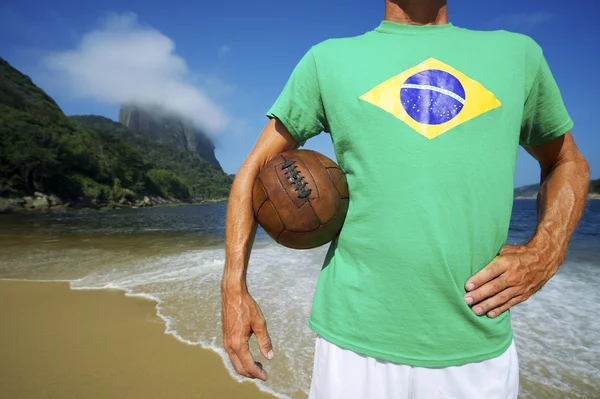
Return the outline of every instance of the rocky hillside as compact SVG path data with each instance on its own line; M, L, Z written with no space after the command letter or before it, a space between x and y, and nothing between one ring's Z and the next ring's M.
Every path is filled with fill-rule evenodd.
M540 185L538 184L532 184L534 185L529 185L516 188L515 187L514 194L515 198L534 198L537 196L539 189Z
M128 127L135 132L143 134L150 138L192 153L198 155L209 163L221 170L221 167L214 153L215 147L212 141L207 135L195 128L189 123L176 116L169 115L162 109L155 107L151 109L130 104L122 106L119 115L119 122Z
M600 194L600 177L599 179L593 180L590 183L590 193Z
M590 182L589 193L588 198L593 199L600 199L600 179L595 179L597 180L591 180Z
M540 184L534 184L515 188L514 193L515 198L536 198L539 190ZM600 199L600 178L595 180L591 180L590 182L588 198L593 199Z
M0 199L0 211L72 206L142 206L161 201L182 201L222 199L227 196L232 179L221 171L196 157L196 161L191 161L182 156L180 151L159 143L150 151L151 144L139 145L110 129L100 129L65 115L51 97L33 83L31 79L8 64L4 59L0 58Z
M228 196L229 189L234 179L215 166L210 164L195 153L166 144L149 138L145 135L134 131L122 124L101 116L87 115L85 116L73 116L73 118L87 127L104 134L111 135L135 149L140 151L151 164L158 168L170 171L185 181L193 197L198 198L223 198Z

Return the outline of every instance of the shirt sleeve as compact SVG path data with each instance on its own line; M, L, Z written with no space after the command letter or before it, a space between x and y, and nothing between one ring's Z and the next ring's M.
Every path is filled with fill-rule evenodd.
M543 144L563 135L573 128L573 122L568 113L565 106L559 89L541 49L535 44L538 55L536 63L538 68L533 68L533 80L525 102L520 135L520 145L528 147L535 146Z
M316 64L314 56L314 49L310 49L302 58L296 66L279 96L268 112L266 117L279 119L285 126L295 140L302 146L310 138L328 130L319 84Z

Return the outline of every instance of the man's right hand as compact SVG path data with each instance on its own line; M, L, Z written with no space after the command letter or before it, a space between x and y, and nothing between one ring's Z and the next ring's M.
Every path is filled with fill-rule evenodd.
M246 377L266 380L267 376L261 364L255 361L249 350L249 340L253 333L256 335L262 353L268 360L273 358L271 341L267 332L266 322L258 305L247 291L245 278L252 245L257 227L252 206L252 195L254 182L262 167L279 153L297 148L298 144L280 120L273 118L268 123L252 151L243 163L234 180L229 198L226 222L225 247L225 268L221 286L222 296L222 321L224 346L237 373Z
M271 360L273 356L272 344L267 329L265 319L258 305L248 292L242 289L233 289L223 288L222 297L223 338L224 346L237 373L250 378L257 378L266 381L267 375L261 364L255 360L249 349L249 340L252 334L256 335L261 352L265 358Z

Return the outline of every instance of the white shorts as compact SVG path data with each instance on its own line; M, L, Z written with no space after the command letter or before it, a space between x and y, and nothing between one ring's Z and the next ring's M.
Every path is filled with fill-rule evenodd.
M489 360L446 368L421 368L387 362L364 356L349 350L343 349L318 336L315 347L314 366L309 399L517 399L519 387L519 370L517 353L514 341L509 348L500 356Z

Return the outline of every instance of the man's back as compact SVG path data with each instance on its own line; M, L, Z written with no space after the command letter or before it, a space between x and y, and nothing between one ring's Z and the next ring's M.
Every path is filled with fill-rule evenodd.
M504 352L513 341L508 312L496 318L475 315L463 299L465 281L493 260L505 244L512 206L514 169L519 144L532 145L551 139L572 128L570 120L538 46L527 37L506 32L477 32L446 25L414 26L385 21L375 30L357 37L330 40L313 47L300 62L282 94L268 114L281 120L299 143L323 131L330 131L338 162L347 175L351 198L347 219L338 239L332 244L319 279L310 322L313 329L328 341L368 356L421 367L447 367L492 358ZM544 93L545 111L539 113L539 94ZM552 129L539 130L542 121Z

